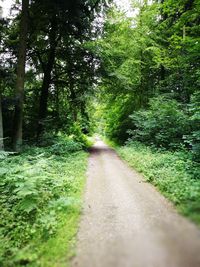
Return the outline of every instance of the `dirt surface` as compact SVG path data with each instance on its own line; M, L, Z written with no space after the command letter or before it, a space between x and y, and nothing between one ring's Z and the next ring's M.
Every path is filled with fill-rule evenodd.
M142 177L130 168L118 157L114 151L109 148L102 142L98 141L92 149L89 161L88 179L86 188L84 209L78 237L78 242L77 255L72 262L72 267L200 267L200 232L196 226L178 214L170 203L152 186L144 181Z

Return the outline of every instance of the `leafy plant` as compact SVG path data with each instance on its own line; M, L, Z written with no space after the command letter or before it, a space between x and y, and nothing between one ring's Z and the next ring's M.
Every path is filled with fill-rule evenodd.
M153 148L137 142L130 141L125 146L116 148L120 156L127 161L130 166L135 168L135 169L143 174L146 180L152 183L159 188L160 191L173 202L182 213L186 215L200 225L199 203L200 201L200 166L198 163L194 163L192 159L191 153L186 150L181 150L174 152L164 151Z
M1 240L0 251L0 265L5 267L27 265L40 266L40 261L43 261L41 252L38 248L47 243L54 237L60 238L58 234L60 228L66 223L66 218L70 223L71 218L78 219L80 208L80 194L84 181L84 177L86 169L86 161L87 155L82 149L83 145L75 141L71 138L61 135L52 141L54 144L47 147L27 147L23 154L19 155L7 155L0 163L0 171L1 175L0 186L0 206L1 210L0 217L0 236ZM71 231L75 234L74 226L68 223L69 227L66 231L66 236L70 236L67 231Z
M184 144L183 141L183 136L188 133L189 129L189 125L188 116L183 111L180 104L175 100L169 99L163 96L160 96L155 98L150 99L149 105L149 109L139 111L134 113L130 116L135 127L135 130L129 130L129 134L131 135L131 139L141 141L145 143L154 145L158 147L171 148L177 148Z
M200 93L198 92L197 92L192 96L190 106L189 104L190 118L191 128L192 130L190 134L186 136L185 137L185 142L189 144L191 146L194 160L199 161L200 161Z

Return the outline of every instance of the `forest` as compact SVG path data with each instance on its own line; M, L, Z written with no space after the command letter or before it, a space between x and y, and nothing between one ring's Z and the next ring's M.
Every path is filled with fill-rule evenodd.
M0 205L1 209L0 220L0 266L62 266L73 254L71 247L76 234L80 215L82 196L86 177L88 150L92 143L92 135L97 134L114 148L122 159L144 175L145 179L157 186L160 191L176 205L178 210L200 226L200 36L200 0L194 0L131 0L131 15L120 9L114 1L98 0L49 1L41 0L22 0L13 2L10 16L0 18ZM64 230L67 234L63 237Z

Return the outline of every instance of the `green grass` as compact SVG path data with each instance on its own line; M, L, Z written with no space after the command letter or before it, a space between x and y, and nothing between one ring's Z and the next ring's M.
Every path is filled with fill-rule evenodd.
M61 138L47 148L28 148L20 155L8 155L2 154L2 159L0 163L0 171L1 175L0 186L0 237L1 241L0 248L0 266L4 267L25 266L23 265L34 267L39 266L50 267L58 267L67 266L69 259L74 253L73 247L78 226L82 204L81 202L83 190L85 182L85 175L87 167L87 153L82 150L82 145L67 138Z
M167 151L160 151L143 145L139 143L134 142L122 147L115 147L120 157L126 161L127 161L130 166L135 168L138 172L142 173L145 179L153 184L169 199L174 203L180 212L188 217L200 226L200 164L194 163L191 158L191 156L188 152L184 151L171 152Z
M75 211L77 212L74 211L66 216L63 216L63 224L64 224L58 231L55 237L50 239L45 243L43 243L40 247L40 254L42 255L38 263L38 265L45 267L67 267L69 263L69 259L73 256L75 255L75 251L74 251L77 231L80 214L79 210ZM35 264L32 265L35 266Z

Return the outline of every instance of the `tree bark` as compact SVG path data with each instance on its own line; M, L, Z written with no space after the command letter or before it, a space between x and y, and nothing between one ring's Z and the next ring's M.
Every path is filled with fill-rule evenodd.
M13 126L14 124L13 133L13 147L14 151L20 152L22 144L22 129L23 115L24 93L24 85L25 73L26 51L27 44L28 22L28 16L29 0L22 0L22 11L20 27L19 49L18 52L17 74L16 89L16 101L14 117L14 121Z
M74 88L74 81L72 77L70 70L68 73L69 77L69 84L70 98L72 99L70 99L73 118L73 121L76 122L77 122L77 115L78 117L77 110L77 103L76 94Z
M41 89L40 99L39 110L38 119L37 136L38 139L44 128L44 121L47 115L48 99L49 92L49 88L51 81L51 75L55 60L55 55L57 43L56 39L57 31L57 26L56 21L54 18L51 23L51 30L49 36L50 42L50 46L49 51L47 64L44 64L44 74L43 81Z
M0 95L0 151L4 150L3 134L3 127L2 112L1 97Z

